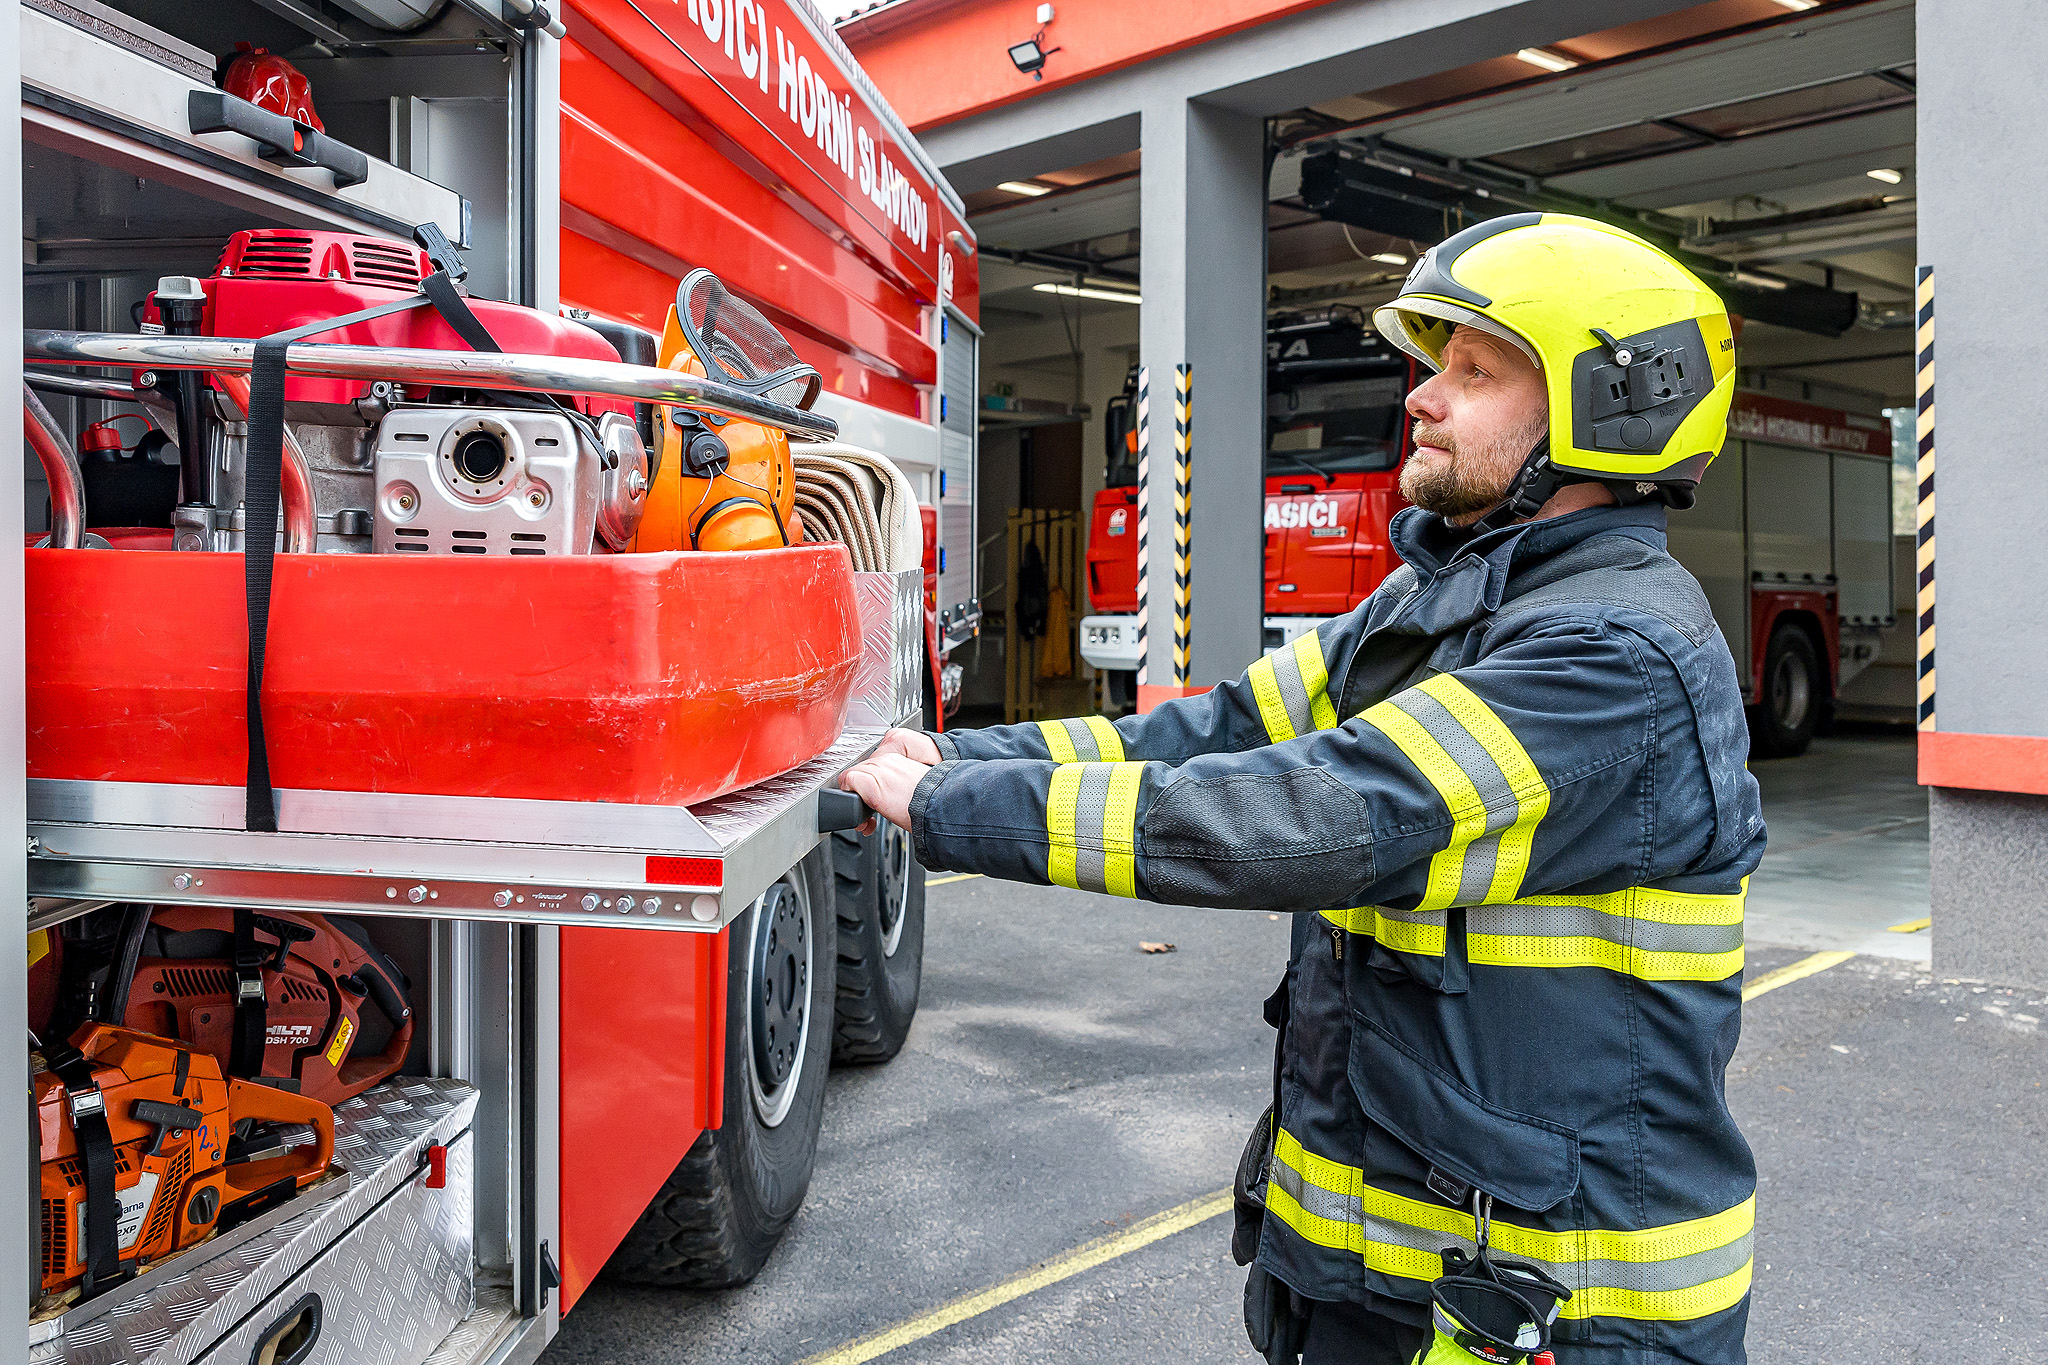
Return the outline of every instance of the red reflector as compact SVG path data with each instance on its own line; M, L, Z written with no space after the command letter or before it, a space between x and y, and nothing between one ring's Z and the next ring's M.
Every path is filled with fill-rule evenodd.
M651 884L713 888L722 887L723 864L721 859L694 857L664 856L649 856L646 860L646 881Z
M445 1188L447 1183L446 1165L447 1159L447 1149L445 1145L435 1144L426 1148L427 1172L424 1183L426 1188L435 1189Z

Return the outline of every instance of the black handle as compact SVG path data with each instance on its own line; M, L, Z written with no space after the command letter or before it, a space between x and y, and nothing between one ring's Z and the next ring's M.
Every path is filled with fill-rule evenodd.
M873 817L874 812L856 792L825 788L818 793L818 832L825 833L856 829Z
M250 1365L299 1365L309 1359L318 1340L322 1325L322 1304L318 1294L310 1293L303 1296L282 1314L258 1339L249 1357Z
M192 91L188 94L188 120L192 134L233 131L259 142L262 157L288 165L325 167L332 173L337 189L364 183L368 176L369 158L361 151L326 135L311 126L267 110L222 91Z

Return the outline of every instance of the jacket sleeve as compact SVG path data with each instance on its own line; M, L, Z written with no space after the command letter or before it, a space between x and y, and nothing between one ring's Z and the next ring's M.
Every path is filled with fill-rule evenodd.
M1363 621L1363 609L1334 619L1253 663L1242 677L1199 696L1168 701L1145 715L1127 716L1112 723L1100 715L931 734L944 759L1034 759L1062 763L1145 759L1178 765L1198 755L1237 753L1337 725L1326 659L1341 657L1355 646Z
M1496 902L1571 885L1614 870L1616 840L1648 857L1647 805L1638 789L1658 725L1654 669L1672 667L1645 640L1601 621L1552 621L1454 672L1438 674L1340 724L1235 753L1204 753L1177 765L1159 761L1056 762L1036 757L938 765L920 782L910 807L918 853L926 865L1182 904L1277 910L1311 910L1372 904L1423 910Z

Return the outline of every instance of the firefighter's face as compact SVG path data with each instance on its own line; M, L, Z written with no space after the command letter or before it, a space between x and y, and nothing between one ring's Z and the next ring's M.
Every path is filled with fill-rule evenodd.
M1401 470L1400 491L1409 501L1461 525L1476 519L1500 501L1531 449L1547 430L1547 396L1540 371L1519 348L1477 329L1461 327L1453 333L1443 352L1443 368L1409 395L1405 406L1414 419L1414 449Z

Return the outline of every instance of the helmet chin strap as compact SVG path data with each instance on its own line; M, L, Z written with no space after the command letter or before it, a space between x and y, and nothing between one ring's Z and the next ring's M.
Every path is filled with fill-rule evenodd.
M1549 435L1547 431L1528 454L1501 501L1469 526L1475 534L1483 534L1535 515L1560 489L1571 483L1587 481L1583 476L1565 473L1552 464L1549 455Z

